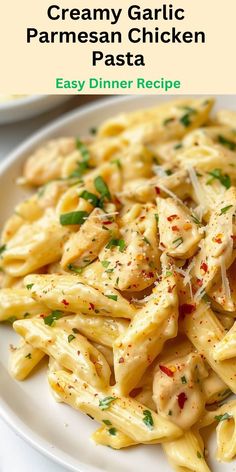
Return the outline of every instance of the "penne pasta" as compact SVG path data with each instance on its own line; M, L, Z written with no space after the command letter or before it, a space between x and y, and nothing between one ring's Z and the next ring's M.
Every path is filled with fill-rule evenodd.
M103 423L104 419L109 421L118 429L123 433L127 433L127 419L129 419L129 436L137 442L154 442L154 443L166 441L171 438L179 437L182 433L180 429L169 421L163 418L155 413L145 409L141 404L130 398L124 397L119 398L114 395L109 395L109 392L103 391L97 391L91 386L85 382L83 382L73 374L69 374L63 371L59 371L49 375L49 384L61 397L63 401L80 410L94 417L98 422ZM151 422L151 427L147 424Z
M128 318L132 318L136 312L135 308L114 289L111 291L108 286L105 294L89 285L84 283L82 279L74 275L30 275L25 278L25 283L34 299L42 301L52 310L63 310L66 312L79 312L87 314L108 315L116 317Z
M84 381L89 376L91 384L95 386L104 387L109 385L110 375L110 368L104 356L81 335L72 331L48 325L52 321L52 315L43 319L39 318L35 318L32 320L22 320L14 323L14 328L18 334L24 337L25 341L32 345L33 347L42 351L55 359L60 364L71 371L77 372Z
M177 333L178 307L178 301L175 278L171 275L163 280L153 291L150 301L136 314L125 333L117 339L114 344L114 365L117 388L121 394L126 395L135 387L147 368L153 361L160 352L164 343L167 339L175 337Z

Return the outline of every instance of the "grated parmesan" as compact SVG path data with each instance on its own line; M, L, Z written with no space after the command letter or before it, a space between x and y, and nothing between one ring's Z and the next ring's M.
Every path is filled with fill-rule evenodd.
M229 281L227 277L226 266L225 267L225 262L223 257L221 257L220 260L221 273L222 281L222 286L224 294L226 299L230 299L231 297L231 293Z

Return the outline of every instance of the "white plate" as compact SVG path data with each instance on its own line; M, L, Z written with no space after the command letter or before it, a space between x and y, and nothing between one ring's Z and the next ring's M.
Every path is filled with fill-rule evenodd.
M161 447L157 446L140 446L121 451L115 451L102 446L96 446L89 438L91 434L97 427L97 422L63 404L57 404L52 397L48 387L45 373L46 365L42 364L39 370L24 382L17 382L12 380L7 371L9 343L16 344L17 337L8 326L0 326L0 414L13 429L37 449L70 470L84 472L128 472L132 471L139 472L146 470L150 472L170 472L171 468L164 457ZM138 96L106 100L77 110L63 117L45 128L21 145L0 167L0 198L1 206L0 225L11 214L13 207L24 195L24 191L17 189L14 183L15 178L19 176L23 162L28 154L41 143L49 138L65 135L85 136L90 128L96 126L104 120L115 114L153 105L170 99L170 96ZM220 96L217 106L236 109L236 96ZM221 465L211 460L212 469L216 472L227 472L235 470L233 463ZM210 452L212 458L215 448L215 442L211 437ZM6 443L6 447L14 447Z
M19 121L36 116L49 110L69 100L72 97L69 95L27 95L29 96L24 96L14 99L0 102L0 124L2 124Z

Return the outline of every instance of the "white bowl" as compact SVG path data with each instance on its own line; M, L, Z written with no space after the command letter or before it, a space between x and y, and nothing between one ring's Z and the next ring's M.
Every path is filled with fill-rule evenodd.
M2 124L19 121L36 116L53 108L63 103L72 97L69 95L33 95L29 96L24 96L14 99L0 102L0 124Z
M159 471L168 472L172 470L164 457L161 447L156 445L135 447L128 450L117 451L101 446L96 446L89 438L91 433L96 430L98 425L88 417L63 404L57 404L52 397L47 384L45 364L41 365L40 369L24 382L17 382L10 378L7 369L9 343L15 344L17 337L13 330L6 326L0 326L0 414L15 431L37 449L69 470L84 472L142 472L146 470L153 472ZM1 208L0 225L11 214L14 204L24 197L24 191L15 187L14 181L20 174L22 165L27 155L44 141L50 138L69 135L81 136L86 135L90 128L97 125L112 115L122 112L150 106L170 99L170 96L145 97L141 96L135 96L101 101L72 112L46 127L24 143L4 161L0 167L0 196ZM219 98L219 106L236 109L236 96L224 96ZM233 472L233 464L220 464L211 459L211 464L214 472ZM209 437L208 446L211 458L214 456L215 442ZM6 445L7 448L15 445Z

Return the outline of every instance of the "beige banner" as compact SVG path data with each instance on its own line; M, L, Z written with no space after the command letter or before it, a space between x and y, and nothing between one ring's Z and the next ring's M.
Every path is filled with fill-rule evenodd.
M112 2L107 0L32 0L11 1L2 1L0 20L0 50L1 58L0 93L4 93L101 94L137 94L182 93L231 94L236 93L236 67L233 53L236 42L236 0L175 0L163 2L141 0ZM171 43L155 42L155 35L160 35L165 31L171 33L162 36L165 40L179 32L182 39L184 32L191 32L193 40L198 32L205 32L205 43L201 42L202 36L198 36L198 43ZM116 32L116 42L111 44L84 42L91 31L99 33L104 32L111 38L112 32ZM124 58L125 65L104 65L108 59L104 56L109 55L109 62L118 60L116 56L121 54L125 56L129 51L131 55L143 55L144 65L133 65L127 65L127 61L136 62L134 57ZM109 9L110 17L103 11L103 19L90 20L80 19L84 9L94 10L99 8ZM80 42L72 43L59 43L59 32L71 32L69 38L80 35ZM177 13L177 19L167 20L177 8L185 9L185 19L180 20ZM132 38L141 42L133 43L128 41L128 31L135 28ZM53 18L60 17L60 19L49 19L47 13L51 5L55 6L49 11ZM156 15L156 20L147 19L143 16ZM134 19L128 18L128 9L134 4L130 14ZM28 32L30 43L27 43L27 28L31 28ZM185 39L190 40L191 34L186 34ZM166 11L162 9L164 2L167 6ZM118 20L119 9L123 9ZM92 59L96 60L96 65L92 65ZM118 42L120 32L122 43ZM49 42L39 42L39 38ZM98 52L94 58L94 51Z

